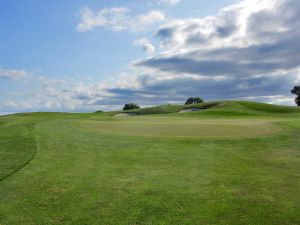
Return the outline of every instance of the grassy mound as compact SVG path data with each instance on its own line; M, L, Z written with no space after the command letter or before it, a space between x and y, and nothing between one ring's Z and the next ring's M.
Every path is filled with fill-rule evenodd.
M251 110L266 112L275 113L300 113L300 108L295 106L286 106L267 104L255 102L245 102L239 101L238 103L243 106Z
M209 102L207 103L203 103L191 105L171 105L171 104L145 108L140 109L130 110L120 111L108 112L108 115L112 115L113 116L119 113L126 112L130 112L135 113L140 115L159 114L177 113L178 112L185 109L196 108L203 109L207 109L211 108L216 107L221 103L217 102Z
M281 115L290 116L295 116L300 115L300 108L295 106L282 106L269 104L252 102L240 101L225 101L223 102L219 102L218 107L210 108L207 110L200 111L193 113L196 115L220 116L232 117L241 116L278 116L283 116Z
M219 116L226 116L230 117L239 116L274 116L282 114L294 114L296 115L300 113L300 108L291 106L283 106L261 103L241 101L219 101L217 102L210 102L192 105L164 105L146 108L134 110L121 111L109 112L106 114L113 116L122 112L135 113L139 115L164 114L178 113L179 111L195 108L197 108L201 110L183 114L190 115L196 115Z

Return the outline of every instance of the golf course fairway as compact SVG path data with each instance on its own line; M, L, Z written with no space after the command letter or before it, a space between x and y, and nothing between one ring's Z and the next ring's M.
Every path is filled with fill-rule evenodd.
M48 225L52 224L81 225L212 225L300 225L300 110L296 107L288 107L246 102L230 101L198 106L201 110L185 113L177 113L187 108L171 105L146 109L137 116L121 117L113 116L120 112L100 113L31 113L0 116L0 225Z

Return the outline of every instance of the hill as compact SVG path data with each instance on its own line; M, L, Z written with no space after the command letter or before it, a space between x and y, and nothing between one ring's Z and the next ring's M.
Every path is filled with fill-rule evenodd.
M241 101L217 101L213 102L209 102L191 105L171 105L171 104L145 108L140 109L120 111L108 112L107 114L113 116L122 113L134 113L138 115L163 114L172 114L180 112L180 111L195 108L200 110L198 111L191 112L187 115L196 115L219 116L256 116L261 116L268 115L266 116L275 115L279 115L283 113L288 114L295 114L300 113L300 108L292 106L284 106L253 102Z

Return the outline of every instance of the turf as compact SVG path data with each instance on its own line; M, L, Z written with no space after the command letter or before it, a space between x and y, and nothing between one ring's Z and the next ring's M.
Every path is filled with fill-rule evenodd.
M286 106L282 106L260 103L255 102L235 101L218 101L216 102L209 102L191 105L164 105L146 108L131 110L110 112L105 114L113 116L119 113L126 112L130 112L135 113L138 115L152 115L159 114L157 115L166 114L175 114L182 110L193 108L199 108L200 110L187 115L196 115L220 116L230 117L243 116L268 116L266 117L275 116L282 116L282 113L285 113L285 117L286 116L292 115L300 113L300 109L296 107Z
M203 110L182 115L175 112L183 107L171 106L170 114L160 114L123 118L112 117L113 113L76 114L48 113L19 114L0 117L0 198L0 225L29 224L69 224L138 225L163 224L182 225L186 224L275 225L295 225L300 223L300 147L300 113L296 107L281 107L256 103L240 102L218 102L218 104Z

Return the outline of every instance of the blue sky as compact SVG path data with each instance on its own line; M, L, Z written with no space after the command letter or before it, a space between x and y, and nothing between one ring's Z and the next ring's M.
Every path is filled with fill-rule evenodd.
M146 31L142 33L115 32L111 32L105 29L96 29L92 32L81 33L76 31L76 26L79 20L81 10L86 7L96 10L112 7L129 7L133 10L132 14L143 14L152 9L161 9L162 5L156 5L153 1L153 6L149 6L147 1L142 1L138 0L134 1L80 0L51 1L23 0L16 1L0 1L0 22L1 32L0 41L1 45L0 62L3 67L24 69L29 71L40 70L44 76L54 76L58 77L68 75L96 76L100 78L117 74L121 70L126 67L129 62L134 59L143 56L143 52L138 48L132 47L132 42L136 39L143 36ZM223 6L233 1L223 0L214 0L209 4L205 4L204 1L187 0L185 4L179 4L173 7L163 6L163 10L171 17L187 17L194 15L204 16L216 12Z
M199 95L207 100L224 99L243 99L282 104L293 104L293 97L288 93L290 89L299 82L298 45L291 45L298 37L300 4L295 0L255 0L251 1L217 0L206 1L192 0L135 0L131 1L109 0L67 0L63 1L27 0L0 1L0 112L47 111L92 111L96 109L108 110L118 108L125 103L142 99L142 105L153 105L167 103L179 103L184 101L186 97ZM282 10L291 12L282 17Z

